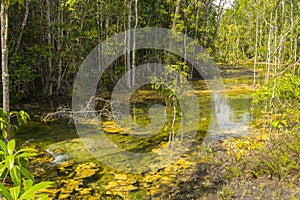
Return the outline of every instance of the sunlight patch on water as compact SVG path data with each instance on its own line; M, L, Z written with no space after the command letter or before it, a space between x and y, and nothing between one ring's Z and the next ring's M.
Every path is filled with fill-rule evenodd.
M223 96L216 93L213 96L213 113L211 122L205 141L207 143L212 143L218 140L223 140L227 138L234 137L238 137L249 134L249 126L251 119L251 114L250 110L251 106L251 98L241 96L237 97Z

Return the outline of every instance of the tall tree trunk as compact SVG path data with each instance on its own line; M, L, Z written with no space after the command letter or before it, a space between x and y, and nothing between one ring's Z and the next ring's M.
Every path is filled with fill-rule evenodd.
M212 3L213 5L213 1L211 0L206 0L204 6L205 7L204 16L202 20L203 20L203 27L206 29L210 28L208 27L209 23L209 18L211 14L210 10L211 6ZM201 41L205 48L209 46L209 39L208 35L209 35L205 30L201 35L202 40Z
M132 58L132 86L135 86L135 68L136 62L135 64L136 54L136 33L138 25L138 0L135 0L135 24L133 34L133 41Z
M123 23L124 29L124 53L123 51L124 57L124 61L125 73L126 73L128 69L127 62L127 37L128 39L127 34L127 32L126 17L125 17L127 13L126 12L127 1L125 0L124 1L124 25ZM127 77L124 77L126 78L126 82L127 80L128 82Z
M17 41L15 48L15 52L16 54L18 50L19 50L22 39L24 32L26 26L29 13L29 5L31 1L32 0L27 0L25 6L25 12L23 20L21 27L21 28Z
M256 86L256 73L257 61L257 57L258 41L258 16L256 16L256 25L255 40L255 52L254 65L253 80L253 86Z
M7 113L8 119L9 121L9 82L8 63L8 49L7 45L8 27L8 5L7 1L3 1L3 0L1 2L1 57L2 73L2 77L3 97L3 108Z
M226 3L226 0L220 0L219 3L217 10L216 19L216 24L214 32L214 37L216 37L218 32L222 16L224 12L224 7Z
M180 8L181 0L177 0L175 11L174 16L172 27L172 30L176 30L176 23L179 13Z
M198 34L199 18L200 7L197 5L197 0L194 1L196 2L194 2L196 7L197 7L196 11L195 26L195 30L194 41L197 41ZM192 65L190 72L189 79L193 79L193 75L194 69ZM196 57L196 52L194 52L194 57Z
M48 76L46 79L47 85L46 83L45 91L46 93L48 88L48 95L51 96L52 96L53 92L53 82L52 78L53 68L52 49L51 50L52 42L52 38L51 29L52 25L51 20L51 8L49 0L46 0L46 7L47 5L46 15L48 28L47 39L48 49L49 47L48 54L49 52L48 59Z
M240 34L239 28L237 24L236 11L235 7L234 9L234 26L236 30L237 34L237 38L235 42L235 46L233 47L234 55L234 63L238 63L239 59L239 53L240 39L241 35Z
M61 86L62 76L62 72L63 62L61 54L62 52L62 42L64 37L64 33L62 29L61 28L61 24L62 24L64 20L64 16L63 9L62 9L58 11L58 22L59 26L58 31L59 34L57 43L58 58L59 56L58 65L58 72L57 81L56 94L58 95L60 94ZM58 0L59 6L62 4L62 0Z
M274 63L273 73L274 73L273 77L274 77L273 81L272 94L271 99L273 103L275 99L275 92L277 81L278 72L277 67L277 61L279 58L277 52L277 34L279 31L278 29L274 28L274 54L273 52L274 58L272 59L274 59L273 63ZM271 115L269 118L269 136L271 139L271 134L272 128L271 123L272 125L273 119L271 116L272 116L275 115L275 119L276 119L276 107L272 106L271 107ZM278 20L277 10L275 10L275 20L274 18L275 23L274 27L277 27L277 18Z
M131 50L130 52L131 46L131 35L130 31L131 25L131 10L132 0L128 0L128 19L127 23L128 23L127 27L128 31L127 38L127 70L126 68L127 74L127 78L126 76L127 81L127 85L130 89L131 87L131 75L130 71L131 61L130 56L131 58L130 54Z
M268 46L267 61L267 73L265 78L265 82L268 83L270 77L268 76L270 76L271 60L271 39L272 25L270 24L269 26L268 41ZM272 21L272 12L271 14L271 18L270 22Z

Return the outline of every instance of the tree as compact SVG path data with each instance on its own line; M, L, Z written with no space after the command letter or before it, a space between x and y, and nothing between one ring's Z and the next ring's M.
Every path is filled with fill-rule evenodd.
M176 21L178 17L179 13L180 6L181 2L181 0L177 0L175 10L173 22L172 26L172 30L176 30Z
M133 42L132 59L132 86L135 86L135 73L136 61L135 63L136 59L136 33L138 25L138 0L135 0L135 22L133 34Z
M2 0L1 3L1 58L2 72L2 76L3 102L3 108L6 113L9 113L9 81L8 62L8 49L7 45L8 29L8 8L9 6L8 1Z
M27 0L26 4L25 5L25 10L26 8L24 15L23 21L21 27L21 28L17 41L15 48L14 54L15 52L15 55L18 51L19 50L22 39L24 33L25 27L26 26L29 13L29 5L31 1L32 0Z

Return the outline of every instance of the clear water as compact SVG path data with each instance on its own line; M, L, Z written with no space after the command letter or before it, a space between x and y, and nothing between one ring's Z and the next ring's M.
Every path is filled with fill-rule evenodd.
M200 119L196 137L192 139L192 144L188 150L179 159L174 161L173 165L168 167L148 173L152 180L147 182L147 174L133 176L137 180L126 184L137 186L133 191L137 192L147 189L146 193L161 196L171 189L178 186L178 180L186 180L188 172L193 171L194 162L197 162L197 149L203 142L212 143L217 140L245 135L249 132L249 124L252 118L250 110L252 105L252 100L248 92L243 91L229 93L225 98L220 95L205 90L205 84L201 81L192 82L199 102L200 114ZM103 176L110 176L116 173L114 170L98 162L95 158L89 151L93 151L90 147L95 146L94 143L100 138L90 137L79 138L78 134L73 123L63 120L45 123L33 121L19 130L17 137L23 140L34 144L38 146L43 150L47 149L53 151L58 149L70 158L75 159L75 163L96 162L104 169ZM107 133L99 129L97 130L121 149L125 149L134 152L148 152L160 147L168 144L169 135L168 131L160 130L158 134L152 135L143 134L142 137L136 137L129 135L114 133ZM150 119L148 113L150 106L158 102L158 99L144 98L143 100L143 95L137 95L137 98L132 98L132 117L134 121L141 125L147 125ZM108 185L113 183L118 180L116 175L110 182L101 183L102 179L94 181L98 183L106 190ZM108 149L102 153L108 155L112 153L118 154L119 152L112 152ZM180 126L180 121L176 119L175 130ZM143 160L151 165L154 160ZM178 170L170 170L173 166L178 166ZM148 91L142 91L146 98ZM161 177L155 181L155 176ZM168 177L164 182L162 177ZM134 127L129 130L134 131ZM124 163L128 158L124 158ZM129 188L127 192L132 190ZM115 192L119 195L121 193ZM180 119L180 117L175 118Z

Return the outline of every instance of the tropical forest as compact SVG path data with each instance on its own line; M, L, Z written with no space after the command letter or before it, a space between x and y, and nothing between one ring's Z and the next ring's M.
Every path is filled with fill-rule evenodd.
M300 0L0 0L1 54L1 66L0 151L0 199L13 200L53 199L138 200L227 200L234 199L241 200L264 199L277 200L300 200Z

